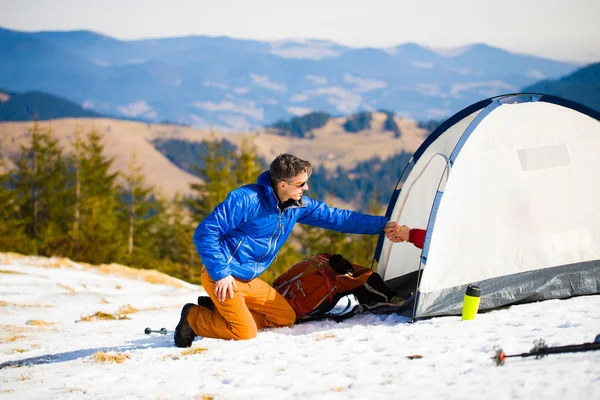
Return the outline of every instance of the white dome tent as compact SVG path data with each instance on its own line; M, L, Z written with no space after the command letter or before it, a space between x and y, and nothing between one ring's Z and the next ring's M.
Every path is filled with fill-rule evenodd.
M460 314L464 292L468 284L477 284L482 290L480 310L524 302L600 293L600 113L568 100L540 94L512 94L487 99L468 107L446 121L431 134L413 156L394 191L386 214L390 220L427 231L423 251L408 243L392 243L381 237L376 250L377 271L393 289L407 288L417 293L412 318Z

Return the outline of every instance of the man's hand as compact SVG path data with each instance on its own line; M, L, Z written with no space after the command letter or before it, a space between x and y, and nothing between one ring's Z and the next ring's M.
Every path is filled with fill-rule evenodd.
M230 275L221 279L216 282L215 290L215 294L218 300L222 302L226 300L228 293L231 299L234 297L234 292L233 287L237 288L235 279Z
M384 228L385 235L390 241L398 243L400 242L404 242L409 240L410 228L405 225L400 226L395 222L388 222Z

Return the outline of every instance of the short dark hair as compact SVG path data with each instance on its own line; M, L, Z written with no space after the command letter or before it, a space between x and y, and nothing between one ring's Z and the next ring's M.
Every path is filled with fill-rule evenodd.
M291 154L284 153L277 156L270 165L271 178L275 181L288 181L301 173L306 172L309 177L312 171L312 167L309 161L303 160Z

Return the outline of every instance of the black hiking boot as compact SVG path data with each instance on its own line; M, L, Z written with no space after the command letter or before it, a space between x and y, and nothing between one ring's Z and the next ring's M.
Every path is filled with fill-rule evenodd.
M214 311L214 304L211 298L207 296L199 296L197 300L198 305L206 308L210 310L210 311Z
M189 303L185 304L181 312L181 317L179 323L175 329L174 338L175 345L178 347L190 347L196 335L187 320L188 315L190 311L196 304Z

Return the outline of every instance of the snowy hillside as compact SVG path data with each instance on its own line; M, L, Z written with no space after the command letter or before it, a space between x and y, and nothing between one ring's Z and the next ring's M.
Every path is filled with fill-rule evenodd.
M290 399L295 398L328 399L462 399L475 397L485 399L600 399L600 351L551 355L544 358L510 358L499 368L491 360L494 346L501 346L508 355L530 351L534 340L543 339L551 346L591 342L600 331L600 295L522 305L478 315L476 321L461 321L459 317L436 318L410 324L405 317L362 315L339 324L330 321L311 323L261 332L255 340L237 342L198 338L190 349L174 348L172 336L183 303L194 301L203 289L154 272L133 270L118 266L91 267L62 259L50 259L0 254L0 399ZM143 334L146 327L169 329L167 335Z

